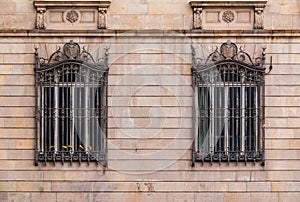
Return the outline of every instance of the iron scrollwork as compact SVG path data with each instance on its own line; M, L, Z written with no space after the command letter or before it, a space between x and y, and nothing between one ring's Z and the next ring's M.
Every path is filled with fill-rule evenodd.
M36 129L35 134L35 166L40 162L60 162L64 165L64 162L79 162L79 164L84 161L88 163L93 162L100 163L106 166L107 162L107 98L108 54L108 48L105 49L105 57L95 61L92 55L83 47L81 51L79 44L72 41L65 44L62 49L60 47L47 59L39 57L37 48L35 52L35 83L36 95L35 100L36 104L35 113L35 125ZM85 124L84 129L80 128ZM79 128L75 128L77 123Z
M242 47L238 49L237 44L228 41L213 51L205 60L196 57L196 51L192 45L192 79L194 91L193 130L194 138L192 158L192 166L196 161L205 162L240 162L261 162L261 166L265 164L264 156L265 144L265 134L264 130L265 124L265 108L264 104L265 88L265 75L269 73L272 69L272 61L268 71L266 71L265 62L265 48L263 48L261 57L258 57L253 60L248 53L244 51Z

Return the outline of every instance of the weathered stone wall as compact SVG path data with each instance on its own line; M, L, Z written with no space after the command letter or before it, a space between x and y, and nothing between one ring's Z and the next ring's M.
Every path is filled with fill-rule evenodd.
M113 1L108 11L108 29L117 30L128 30L151 29L158 29L167 30L165 29L180 30L184 29L188 30L192 28L192 10L187 0L124 0L120 1ZM264 19L265 29L271 30L290 30L299 29L300 25L300 8L298 0L268 0L265 10L265 15ZM0 17L0 28L4 30L33 29L35 26L35 9L33 5L33 0L1 0Z
M269 0L265 12L265 28L271 30L294 30L277 32L266 31L242 33L238 32L214 32L175 34L180 37L162 37L153 33L148 36L125 37L126 33L120 34L108 32L104 36L96 32L83 33L71 32L45 32L29 31L34 28L35 12L32 1L0 1L0 27L6 32L0 32L0 201L229 201L300 201L300 195L300 103L300 37L299 28L300 4L297 0L289 1ZM190 47L191 41L205 50L204 55L227 40L231 40L254 54L260 51L260 47L267 46L267 63L269 63L269 55L273 56L273 69L270 75L266 76L266 167L251 163L202 165L198 162L195 167L191 167L191 158L192 98L190 68L191 60ZM41 55L46 57L71 39L85 46L94 56L98 56L106 45L110 45L109 106L109 156L107 169L93 164L53 164L33 166L34 154L34 48L38 47ZM113 1L109 9L108 25L110 29L190 29L192 25L192 11L187 1L132 1ZM28 32L13 32L14 29L28 29Z

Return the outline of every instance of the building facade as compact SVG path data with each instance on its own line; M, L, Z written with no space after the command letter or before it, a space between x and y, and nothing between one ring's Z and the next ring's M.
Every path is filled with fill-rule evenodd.
M227 201L300 201L300 21L300 4L299 0L233 1L142 0L80 1L65 1L1 0L0 7L0 201Z

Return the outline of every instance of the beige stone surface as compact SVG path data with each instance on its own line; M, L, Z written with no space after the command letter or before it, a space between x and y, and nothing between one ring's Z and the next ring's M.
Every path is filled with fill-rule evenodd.
M283 193L279 193L279 202L286 202L295 200L296 201L300 199L300 194L298 193L287 193L281 192Z
M278 193L270 193L267 192L263 193L251 193L250 198L251 196L251 201L268 201L266 202L278 201Z
M244 201L300 201L300 183L300 144L299 140L300 106L300 78L300 56L299 21L299 2L295 0L269 0L265 12L264 24L266 30L274 30L274 33L264 31L250 34L238 31L232 33L226 32L195 33L192 39L182 38L175 39L151 37L123 37L112 39L101 32L93 33L93 37L87 37L90 33L61 33L26 32L18 33L18 29L34 30L35 12L32 0L26 1L21 0L5 1L1 0L0 5L0 28L3 32L0 38L0 190L0 200L9 201L149 201ZM261 47L267 47L267 67L273 55L273 70L266 78L266 167L252 163L208 164L196 163L195 167L191 167L191 151L193 121L191 117L192 109L191 66L190 43L196 44L197 51L204 49L203 55L207 55L228 38L251 53L251 57L259 53ZM109 149L108 154L108 169L95 164L61 163L40 163L38 167L33 165L35 136L34 123L34 47L38 47L41 56L47 57L60 46L71 39L84 45L95 55L101 55L100 45L110 45L109 107L108 132ZM110 30L143 29L192 29L192 10L187 1L179 0L125 0L113 1L108 11L108 24ZM295 29L293 34L287 31L276 35L276 30L288 30ZM190 33L184 33L188 38ZM9 29L9 36L5 36ZM120 34L116 32L112 36Z

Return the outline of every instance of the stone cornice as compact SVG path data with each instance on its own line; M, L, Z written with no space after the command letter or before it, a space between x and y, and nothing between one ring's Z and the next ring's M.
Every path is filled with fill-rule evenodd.
M74 7L78 6L83 7L104 7L108 8L110 6L111 2L110 0L100 1L99 0L95 1L91 0L92 1L78 1L74 0L76 1L34 1L34 6L39 7L49 7L66 6L72 6Z
M78 1L34 1L33 3L36 8L36 28L39 29L66 30L70 29L83 30L106 29L107 10L111 3L111 0L95 1ZM82 15L82 13L89 13L89 15Z
M80 31L73 31L68 30L64 31L46 30L0 30L0 37L104 37L127 36L131 36L135 37L144 36L176 36L176 32L179 36L183 36L195 38L202 37L300 37L300 30L168 30L164 31L146 30L138 30L134 31L130 30L102 30ZM168 33L172 33L171 35Z
M240 29L244 30L248 29L263 29L264 9L267 3L267 0L261 1L263 0L255 1L257 0L243 1L219 1L213 1L215 0L207 1L194 1L189 2L193 10L193 28L196 29L230 29Z
M220 7L224 6L237 7L258 7L265 7L266 3L267 5L267 0L261 1L262 0L256 1L257 0L243 1L228 1L230 0L222 1L213 1L215 0L207 1L198 1L194 0L196 1L190 1L190 5L193 7Z

